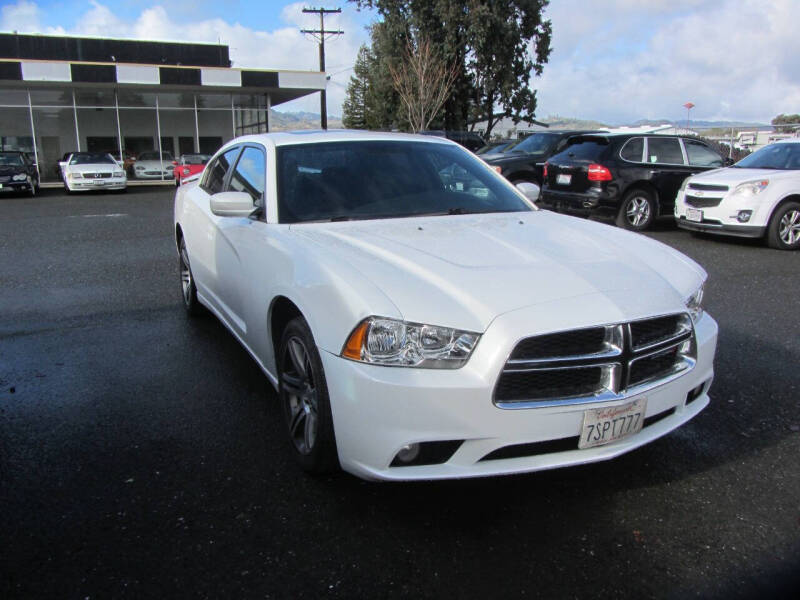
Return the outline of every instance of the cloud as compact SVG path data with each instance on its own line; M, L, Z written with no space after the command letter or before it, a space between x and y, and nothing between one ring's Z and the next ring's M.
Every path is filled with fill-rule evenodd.
M539 91L539 115L556 114L596 119L608 122L624 122L640 118L681 118L685 114L681 106L688 101L694 102L693 119L741 119L767 121L781 112L796 112L800 105L800 65L795 58L800 50L800 40L794 30L800 14L800 6L791 0L777 0L768 6L753 0L702 1L698 0L646 3L623 0L595 3L564 0L550 5L548 16L553 20L553 53L542 77L534 82Z
M549 3L546 14L553 22L553 52L542 76L531 81L538 90L538 116L554 114L613 122L628 122L641 118L683 119L685 102L694 101L693 119L739 119L767 121L779 113L800 111L800 37L794 32L800 17L800 4L795 0L774 0L766 5L760 0L560 0ZM74 26L44 27L42 10L31 0L18 0L0 10L0 29L11 31L218 43L227 44L236 67L312 70L318 68L317 44L311 37L300 34L300 28L318 29L318 16L302 13L303 3L286 4L280 11L280 21L269 30L256 28L251 21L202 17L202 11L177 11L174 7L192 2L183 0L142 8L130 18L121 18L110 0L92 0L82 13L72 15ZM329 113L339 114L358 48L368 38L363 26L364 16L348 3L341 14L326 15L326 28L345 30L345 35L326 41L326 65L331 77L328 88ZM314 95L279 107L318 112L318 97Z
M269 31L255 29L250 26L217 18L191 20L160 5L145 8L132 20L124 20L116 15L111 4L107 5L96 0L92 0L88 9L74 20L75 25L67 28L43 26L41 12L37 5L27 0L19 0L16 4L2 7L0 29L50 34L112 37L151 40L221 43L229 46L231 59L235 67L248 68L302 70L319 70L317 43L313 39L300 33L300 28L319 28L319 19L312 15L302 13L302 2L284 6L281 15L286 25ZM348 35L326 41L326 64L329 73L353 65L359 47L366 37L363 28L344 14L326 16L326 29L345 29ZM348 73L332 77L328 91L329 114L340 114ZM319 95L315 95L286 104L290 109L319 112Z

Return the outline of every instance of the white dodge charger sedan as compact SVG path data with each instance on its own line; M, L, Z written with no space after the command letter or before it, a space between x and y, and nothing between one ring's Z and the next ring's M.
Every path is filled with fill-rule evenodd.
M483 161L449 140L423 136L362 132L300 132L247 136L230 141L210 160L200 180L179 187L175 201L175 236L185 308L191 315L209 309L243 344L278 391L292 453L304 469L316 473L340 467L363 478L394 480L453 478L526 472L609 459L652 441L690 420L708 404L717 336L717 323L701 309L705 270L679 252L636 233L541 210Z

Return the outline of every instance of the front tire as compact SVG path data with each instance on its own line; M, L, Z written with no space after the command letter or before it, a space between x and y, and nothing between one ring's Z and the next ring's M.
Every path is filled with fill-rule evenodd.
M304 471L315 474L329 473L338 469L339 465L327 386L321 359L308 324L302 317L297 317L288 323L281 338L278 351L279 398L285 418L286 429L293 457Z
M616 224L620 227L630 230L637 231L643 231L649 228L655 219L657 209L655 200L653 194L648 191L640 189L634 189L625 196L616 220Z
M772 248L783 250L796 250L800 248L800 203L794 202L789 202L779 207L773 214L770 220L767 231L767 243Z
M183 304L186 311L190 316L198 316L202 314L202 307L199 302L197 296L197 291L190 265L185 242L181 237L179 244L179 265L181 281Z

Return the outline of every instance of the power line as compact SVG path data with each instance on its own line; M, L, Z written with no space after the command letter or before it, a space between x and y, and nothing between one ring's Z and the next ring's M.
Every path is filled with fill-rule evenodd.
M320 17L320 28L317 30L302 29L301 32L305 34L309 34L319 41L319 49L320 71L325 73L325 40L344 33L342 30L325 30L324 17L327 14L341 13L341 8L332 9L318 8L303 8L302 13L318 13ZM321 121L321 125L322 129L327 129L327 115L326 92L324 87L320 93Z

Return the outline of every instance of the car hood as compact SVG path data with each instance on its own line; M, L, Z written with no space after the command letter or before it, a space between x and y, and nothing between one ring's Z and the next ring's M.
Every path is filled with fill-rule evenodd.
M117 171L123 169L117 165L106 163L99 163L97 164L90 164L68 165L68 171L74 173L103 173Z
M405 320L483 332L498 315L517 309L585 295L587 304L600 301L644 307L644 312L682 310L685 298L692 294L706 277L701 267L675 250L642 236L601 224L544 211L534 212L416 218L292 225L290 232L314 244L326 259L345 261L385 293ZM628 309L620 307L619 313L633 318ZM625 298L636 298L631 305Z
M23 166L9 165L0 165L0 175L6 176L7 175L11 175L23 173L27 173L27 169Z
M705 183L710 184L719 184L731 186L744 182L791 174L791 171L787 171L771 169L756 169L728 167L705 172L697 174L691 177L691 182Z

